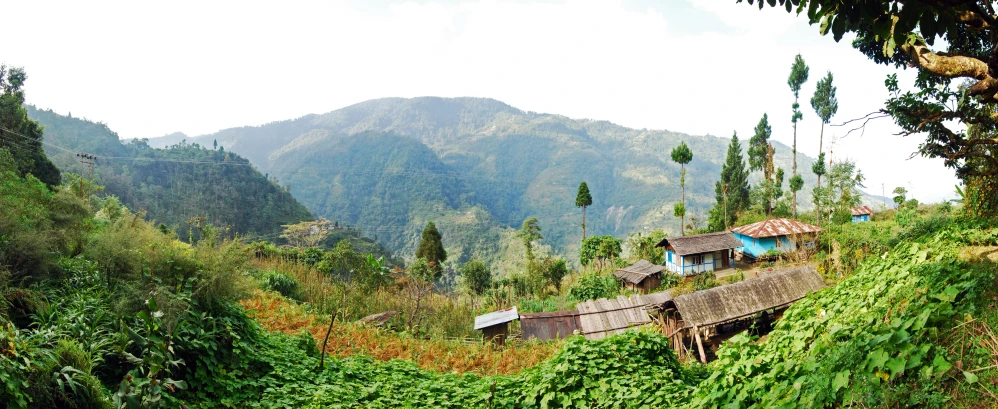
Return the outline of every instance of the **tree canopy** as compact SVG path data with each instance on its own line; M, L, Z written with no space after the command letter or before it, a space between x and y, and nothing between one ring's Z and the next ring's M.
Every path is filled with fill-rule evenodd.
M61 180L59 171L47 157L42 145L43 129L37 122L28 118L27 112L23 106L25 99L25 93L23 89L27 76L23 68L15 67L10 67L0 64L0 121L0 148L5 148L12 154L19 176L31 174L51 187L59 185Z
M725 230L734 223L739 212L750 207L749 195L748 172L742 153L740 143L735 132L728 147L726 161L722 167L720 180L715 183L715 191L716 203L709 213L709 226L711 230L716 231Z
M998 16L991 1L979 0L960 1L938 0L923 0L915 2L842 0L778 0L779 6L799 15L805 12L810 24L819 24L819 31L823 36L831 32L837 42L848 32L857 34L852 46L877 63L903 68L911 67L918 70L914 91L901 92L895 77L888 78L887 85L891 93L883 109L862 119L864 123L876 114L890 117L901 127L903 135L925 134L925 142L920 145L919 152L922 156L943 158L946 165L955 169L959 177L974 175L998 175L998 112L995 105L998 101ZM981 135L974 136L954 122L980 127ZM772 0L767 3L775 7L778 1ZM766 2L758 1L758 7L763 8ZM758 0L748 0L753 5Z
M447 258L447 254L442 243L442 238L433 221L428 222L421 235L421 239L415 257L425 259L428 264L434 269L438 270L442 268L442 264Z

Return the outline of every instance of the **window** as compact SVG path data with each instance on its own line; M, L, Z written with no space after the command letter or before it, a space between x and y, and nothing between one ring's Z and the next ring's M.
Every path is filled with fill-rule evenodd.
M703 255L695 255L691 256L691 263L694 265L703 264L704 262L703 258L704 259Z

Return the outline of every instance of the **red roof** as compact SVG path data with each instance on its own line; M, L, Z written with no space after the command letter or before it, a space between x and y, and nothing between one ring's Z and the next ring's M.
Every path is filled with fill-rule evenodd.
M868 215L872 215L873 212L872 209L867 206L863 206L853 207L851 208L851 212L853 216Z
M732 232L755 238L760 238L782 236L794 234L811 233L824 230L822 228L797 221L784 218L777 218L758 222L732 229Z

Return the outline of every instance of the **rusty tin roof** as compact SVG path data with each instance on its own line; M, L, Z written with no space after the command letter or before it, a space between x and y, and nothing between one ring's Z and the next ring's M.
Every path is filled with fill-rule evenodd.
M783 236L794 234L812 233L822 231L820 227L784 218L774 218L735 228L730 231L754 238L761 238Z
M865 206L861 206L853 207L850 209L853 216L867 215L871 215L873 212L871 208L867 206L863 205Z

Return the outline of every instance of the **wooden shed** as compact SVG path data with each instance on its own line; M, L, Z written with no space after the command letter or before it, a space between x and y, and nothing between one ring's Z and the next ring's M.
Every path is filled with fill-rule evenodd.
M805 266L777 272L758 278L678 296L653 306L658 311L656 318L665 334L669 336L676 351L693 351L695 347L701 361L705 363L707 359L704 344L715 345L756 323L777 318L788 307L808 294L825 287L824 280L813 267Z
M482 315L475 318L474 330L483 330L483 340L493 342L497 345L504 345L505 340L508 335L508 323L515 320L519 317L516 306Z
M661 265L656 265L646 260L639 260L637 263L617 270L614 274L622 283L625 288L634 291L639 291L643 293L647 293L656 289L661 285L662 279L662 273L665 267Z

